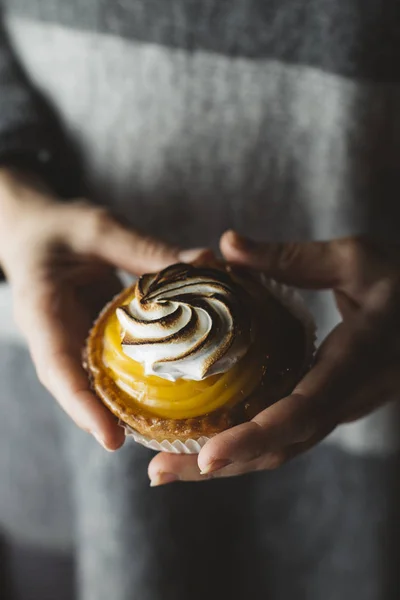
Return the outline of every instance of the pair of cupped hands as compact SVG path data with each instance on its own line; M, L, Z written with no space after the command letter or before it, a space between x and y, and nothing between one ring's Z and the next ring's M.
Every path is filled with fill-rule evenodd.
M256 243L230 231L222 236L220 244L222 255L227 261L263 272L279 281L302 288L331 290L343 320L321 344L314 365L291 394L265 410L250 422L235 427L212 438L197 456L158 454L149 464L149 476L153 485L230 476L277 467L318 443L339 424L360 418L394 397L400 389L400 251L398 246L357 238L342 239L326 242L289 243ZM0 262L12 287L15 318L27 341L39 379L78 426L93 435L104 448L113 452L124 444L124 434L114 417L91 390L87 376L82 366L82 350L89 330L100 308L122 288L115 269L122 269L136 275L156 271L176 262L190 262L208 255L208 249L182 250L141 234L121 223L107 211L80 200L63 204L37 181L24 174L5 169L0 171Z

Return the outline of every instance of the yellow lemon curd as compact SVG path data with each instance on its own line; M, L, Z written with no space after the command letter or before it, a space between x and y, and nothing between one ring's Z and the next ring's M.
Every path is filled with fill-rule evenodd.
M199 381L180 379L174 382L155 376L146 376L141 364L124 354L121 343L121 327L115 313L109 318L104 331L104 342L103 359L110 375L117 385L131 397L132 403L158 417L172 419L184 419L196 417L212 412L224 406L232 406L248 397L258 386L265 372L265 354L261 351L260 344L256 342L252 344L247 354L226 373L214 375Z

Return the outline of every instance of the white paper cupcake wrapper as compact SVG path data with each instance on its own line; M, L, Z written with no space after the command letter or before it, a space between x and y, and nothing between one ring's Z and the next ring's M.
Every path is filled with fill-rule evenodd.
M316 347L316 328L314 320L311 314L298 291L288 286L262 276L262 282L272 295L282 303L297 319L301 321L305 329L306 335L306 353L304 365L304 372L311 366ZM120 424L125 430L126 437L131 438L136 442L150 449L156 451L179 454L198 454L202 448L210 438L204 436L197 439L189 439L185 441L177 440L171 442L167 440L160 442L143 435L138 432L124 423L120 422Z
M132 438L136 442L152 450L170 453L181 454L198 454L202 448L210 438L205 436L196 440L192 439L189 439L184 442L177 440L171 442L167 440L160 442L145 436L141 434L125 424L120 423L124 428L126 437Z

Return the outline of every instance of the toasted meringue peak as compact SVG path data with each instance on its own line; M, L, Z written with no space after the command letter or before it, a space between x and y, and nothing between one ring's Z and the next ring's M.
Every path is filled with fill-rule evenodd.
M183 379L198 381L215 374L226 372L246 354L252 339L252 319L248 296L244 289L234 281L226 271L183 264L176 264L156 274L143 275L137 282L134 296L130 303L117 309L117 316L122 330L121 337L122 349L125 354L143 365L146 375L154 375L172 381Z

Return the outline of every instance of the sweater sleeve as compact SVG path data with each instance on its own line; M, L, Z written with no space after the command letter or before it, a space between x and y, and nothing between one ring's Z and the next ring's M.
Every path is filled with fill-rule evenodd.
M54 112L31 83L15 55L4 25L0 0L0 164L27 166L31 169L38 171L61 196L69 197L79 193L78 173L77 162Z

